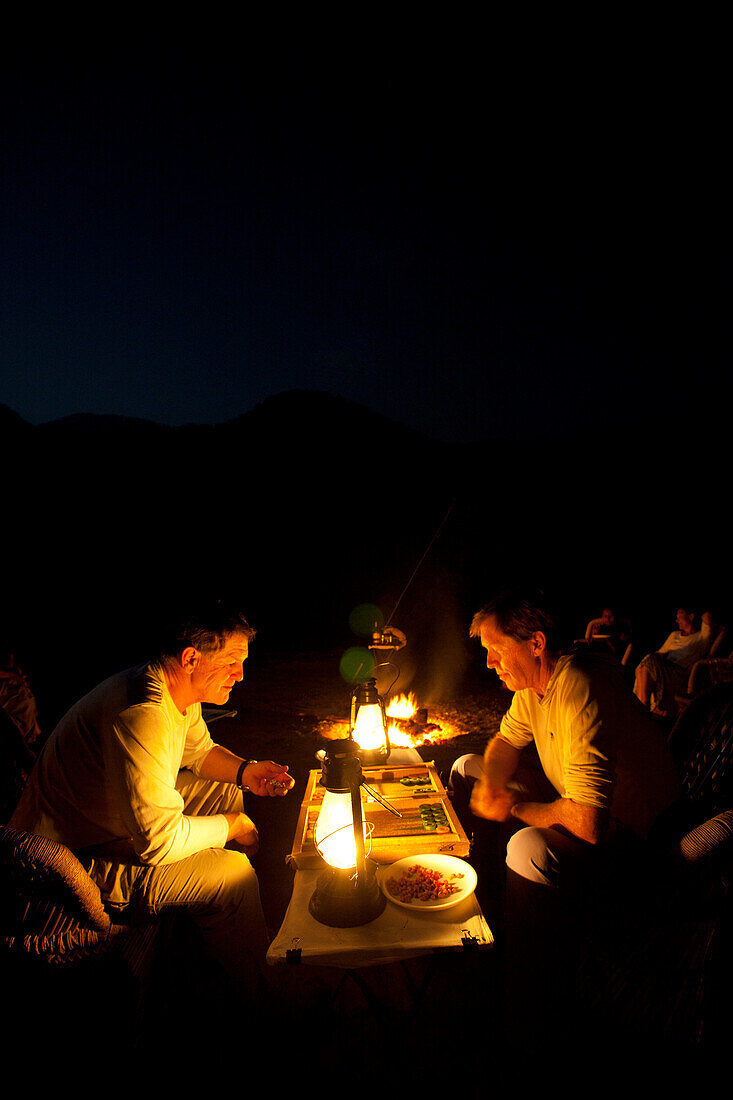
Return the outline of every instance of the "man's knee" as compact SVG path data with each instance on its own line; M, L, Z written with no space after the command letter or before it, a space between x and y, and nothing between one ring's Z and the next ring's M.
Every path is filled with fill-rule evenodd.
M547 886L554 886L557 881L557 858L551 844L551 829L537 828L533 826L526 826L509 838L506 847L506 866L517 875L532 882L540 882Z
M160 912L168 908L189 910L193 915L210 914L228 915L247 905L259 905L259 886L256 874L246 855L233 849L206 849L176 863L160 866L152 870L139 885L139 898L153 912Z
M211 866L207 868L206 883L214 887L211 896L211 903L221 910L233 910L250 901L255 897L259 900L259 883L255 872L247 856L243 853L232 849L213 849Z
M449 785L472 786L482 773L483 758L477 754L466 754L457 758L451 766L449 778Z
M562 830L553 828L525 827L512 835L507 844L506 865L512 872L529 881L555 887L570 885L586 864L590 849L576 838Z

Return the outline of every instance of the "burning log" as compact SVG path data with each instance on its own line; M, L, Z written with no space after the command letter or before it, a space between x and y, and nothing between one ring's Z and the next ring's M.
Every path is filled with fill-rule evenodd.
M418 706L413 693L406 695L400 695L389 701L386 707L386 715L389 721L389 736L391 744L407 746L432 743L448 739L441 726L428 720L427 708Z

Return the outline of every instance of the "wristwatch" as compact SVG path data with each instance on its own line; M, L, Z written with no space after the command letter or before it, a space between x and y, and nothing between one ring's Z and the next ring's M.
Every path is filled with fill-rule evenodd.
M237 772L236 783L237 787L246 792L250 790L248 786L242 783L242 777L245 770L249 765L258 763L258 760L251 759L244 761L240 764Z

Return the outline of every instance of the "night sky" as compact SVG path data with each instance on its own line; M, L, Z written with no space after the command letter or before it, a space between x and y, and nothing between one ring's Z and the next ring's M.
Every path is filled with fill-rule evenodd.
M423 58L393 49L319 62L307 51L257 53L129 52L124 60L10 56L2 77L2 401L34 425L76 413L114 413L169 424L222 423L282 390L311 389L342 395L440 439L463 441L635 428L650 421L699 427L711 413L728 367L729 227L719 117L722 109L715 66L694 82L673 56L654 66L643 50L612 64L593 57L571 74L562 65L539 74L519 62L499 68L500 46L473 51L469 43Z

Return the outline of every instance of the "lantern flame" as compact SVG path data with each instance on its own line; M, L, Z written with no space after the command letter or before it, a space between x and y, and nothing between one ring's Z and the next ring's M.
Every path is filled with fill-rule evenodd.
M366 750L377 749L384 746L385 736L382 712L380 706L375 704L367 704L361 706L357 712L353 738L361 748Z
M345 869L355 866L357 861L356 844L354 834L353 814L350 793L338 793L326 791L315 830L316 848L326 862L334 867ZM366 844L371 830L364 821L363 826Z

